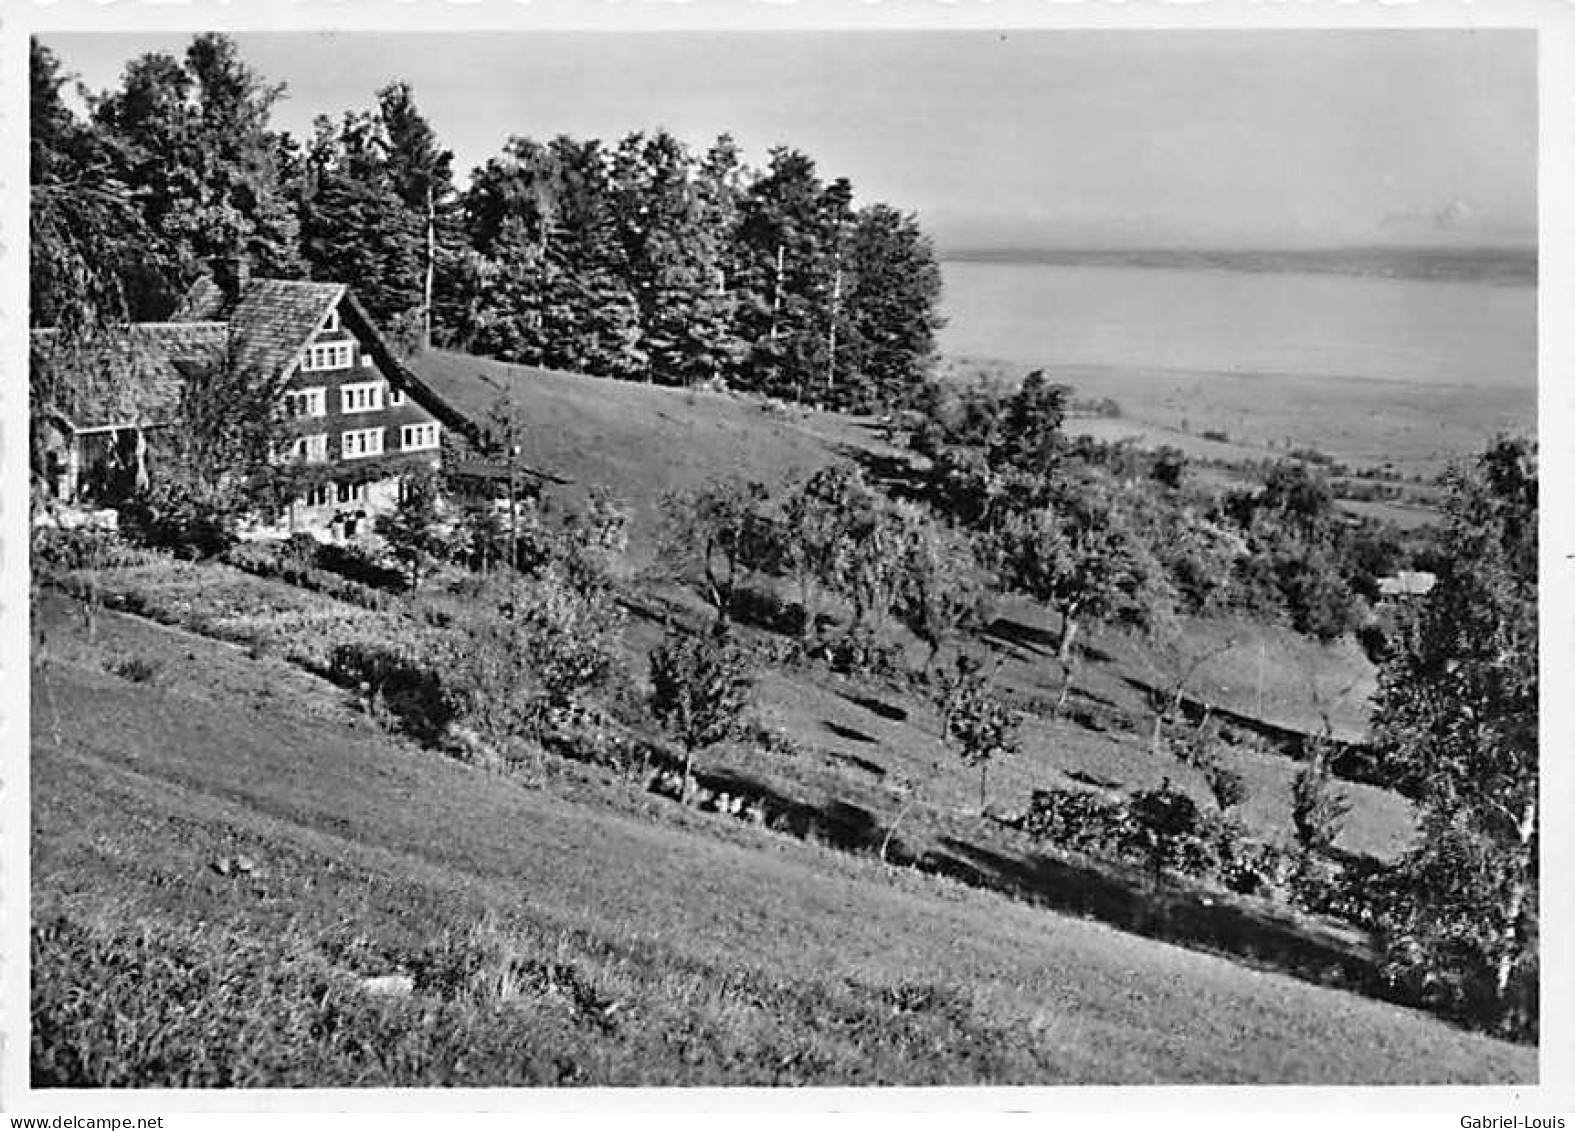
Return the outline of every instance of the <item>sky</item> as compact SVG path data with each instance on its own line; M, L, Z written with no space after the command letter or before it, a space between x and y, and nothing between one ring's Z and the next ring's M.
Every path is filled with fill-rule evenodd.
M463 33L238 33L242 56L268 79L288 85L273 124L304 137L317 114L370 107L377 87L404 78L464 172L498 152L511 135L616 137L663 126L699 150L727 131L757 164L771 145L789 144L814 156L823 175L849 177L859 198L915 211L942 246L1307 246L1382 243L1457 244L1535 242L1537 105L1535 36L1527 31L1051 31L1012 32ZM40 35L70 71L94 91L113 86L128 59L149 49L180 53L189 35Z

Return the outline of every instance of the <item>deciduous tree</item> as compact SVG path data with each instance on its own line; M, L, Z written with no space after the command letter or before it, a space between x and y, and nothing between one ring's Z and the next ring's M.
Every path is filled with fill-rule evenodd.
M1404 865L1408 899L1397 915L1396 956L1402 975L1443 990L1457 1008L1522 1031L1535 1024L1538 845L1538 484L1535 448L1526 440L1500 439L1473 464L1453 472L1447 518L1451 555L1440 563L1436 585L1416 606L1381 668L1374 720L1374 745L1397 786L1421 807L1423 837Z
M734 735L749 701L750 683L746 658L724 630L701 634L670 633L650 658L651 711L665 730L684 749L683 798L687 803L692 787L692 768L694 755Z

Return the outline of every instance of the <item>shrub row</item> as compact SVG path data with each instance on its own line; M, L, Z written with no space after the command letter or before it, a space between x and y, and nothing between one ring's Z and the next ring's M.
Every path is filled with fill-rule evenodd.
M1295 856L1276 846L1250 841L1236 820L1199 806L1187 795L1167 783L1158 789L1140 792L1128 798L1104 796L1084 790L1035 790L1029 809L1014 825L1030 836L1068 850L1221 883L1230 890L1244 894L1282 894L1297 870Z
M294 542L284 544L240 543L223 555L226 563L260 577L278 580L377 612L385 611L397 604L397 599L384 590L312 564L312 559L304 560Z

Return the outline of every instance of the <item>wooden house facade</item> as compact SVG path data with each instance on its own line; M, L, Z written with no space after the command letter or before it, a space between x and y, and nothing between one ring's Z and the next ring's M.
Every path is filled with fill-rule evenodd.
M403 481L411 473L440 467L444 429L469 427L466 421L400 360L345 284L250 278L238 271L224 285L209 276L197 280L168 322L139 324L100 344L67 348L49 331L33 332L34 391L46 397L47 434L41 439L50 491L62 500L113 502L158 473L146 458L148 436L180 426L181 389L193 366L229 364L280 393L285 442L275 458L299 464L302 490L273 529L351 539L367 531L372 519L397 505Z

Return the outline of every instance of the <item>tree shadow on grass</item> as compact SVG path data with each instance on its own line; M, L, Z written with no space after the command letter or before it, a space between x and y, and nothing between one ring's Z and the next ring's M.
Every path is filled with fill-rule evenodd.
M937 501L933 484L929 476L915 465L911 457L904 454L877 452L853 445L836 445L836 452L859 466L869 480L891 497L932 505Z
M1081 770L1066 771L1066 776L1072 780L1098 788L1111 791L1116 791L1123 788L1123 783L1110 779L1103 778Z
M885 720L895 722L907 721L909 715L908 710L871 696L850 694L846 692L839 692L840 697L846 701L867 710Z
M877 849L885 835L884 825L864 807L834 799L820 807L785 795L753 778L730 769L720 769L695 775L697 782L706 789L742 796L762 804L773 826L800 839L816 838L842 851L861 853Z
M971 884L1006 892L1020 899L1066 913L1097 919L1120 929L1173 944L1216 953L1322 985L1382 996L1383 987L1372 951L1355 940L1322 933L1263 908L1246 907L1135 873L1100 869L1040 854L1012 857L948 836L940 838L946 852L926 852L919 865Z
M993 641L1024 653L1029 657L1055 658L1060 642L1057 634L1048 630L1035 627L1007 617L997 616L981 632L987 641ZM1109 663L1114 659L1111 654L1085 641L1077 650L1083 661Z
M859 730L828 720L822 720L822 725L831 733L842 739L863 744L875 744L877 740L871 736Z
M883 777L887 774L884 767L868 759L853 754L832 750L826 752L828 756L838 761L843 762L876 777Z

